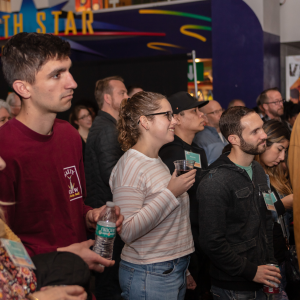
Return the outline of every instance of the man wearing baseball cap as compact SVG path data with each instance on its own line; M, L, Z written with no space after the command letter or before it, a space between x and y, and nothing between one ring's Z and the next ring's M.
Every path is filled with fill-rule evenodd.
M159 153L160 157L170 170L171 174L173 173L175 168L174 163L175 160L194 160L197 171L194 186L188 190L190 201L190 215L191 227L196 251L191 257L191 262L189 268L189 270L197 284L197 288L194 292L187 291L187 293L192 293L195 295L190 295L191 297L202 294L205 291L201 290L201 284L203 287L203 277L208 276L205 272L205 268L203 266L204 260L204 255L200 249L198 235L199 231L198 214L198 207L196 195L197 188L200 181L200 177L201 169L207 168L208 166L206 155L204 150L192 142L197 132L204 130L204 117L203 113L199 111L199 108L207 104L210 101L199 101L186 92L178 92L168 98L173 111L174 117L177 121L177 125L175 125L175 132L174 141L163 146ZM194 288L191 286L187 286L187 288Z

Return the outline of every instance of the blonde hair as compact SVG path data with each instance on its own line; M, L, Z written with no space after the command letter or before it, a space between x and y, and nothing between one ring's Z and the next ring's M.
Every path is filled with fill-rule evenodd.
M160 105L162 99L165 99L165 96L157 93L142 91L134 94L132 98L123 99L120 106L120 117L117 124L117 128L119 132L118 140L120 144L123 151L129 150L132 146L136 144L141 133L138 123L140 117L145 116L150 120L154 118L154 116L147 116L148 115L153 113L162 107Z

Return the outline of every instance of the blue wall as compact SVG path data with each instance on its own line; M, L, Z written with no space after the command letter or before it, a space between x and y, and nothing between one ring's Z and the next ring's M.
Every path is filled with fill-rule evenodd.
M264 89L272 88L277 86L280 90L280 36L264 32Z
M246 102L246 105L251 108L256 106L255 100L259 94L264 88L264 48L267 48L264 44L264 35L259 21L256 16L246 3L241 0L212 0L212 46L214 89L214 98L221 103L224 108L227 108L228 103L233 99L238 98Z

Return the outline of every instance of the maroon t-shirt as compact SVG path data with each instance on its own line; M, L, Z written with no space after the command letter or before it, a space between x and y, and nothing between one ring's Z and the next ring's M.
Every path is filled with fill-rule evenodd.
M21 240L31 256L42 253L54 251L58 248L86 240L86 229L85 216L90 207L84 205L86 192L81 140L77 131L68 122L56 119L53 126L53 131L51 135L42 135L34 132L16 119L12 119L0 128L0 155L7 164L6 169L0 172L0 201L15 202L15 204L5 208L8 225Z

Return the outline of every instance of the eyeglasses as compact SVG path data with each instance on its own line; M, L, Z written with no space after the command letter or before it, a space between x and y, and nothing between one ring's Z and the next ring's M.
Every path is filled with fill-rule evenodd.
M218 109L220 110L215 110L215 111L204 114L206 116L210 114L218 115L219 114L223 112L223 109Z
M277 106L286 102L286 101L287 100L284 99L280 100L272 102L268 102L265 104L275 104Z
M85 115L80 118L77 119L79 120L85 119L92 116L90 115L92 114L87 114L89 115Z
M170 111L165 112L156 113L145 115L147 118L147 116L160 115L166 115L169 121L171 121L173 117L174 117L172 112ZM139 125L140 121L140 119L138 122Z

